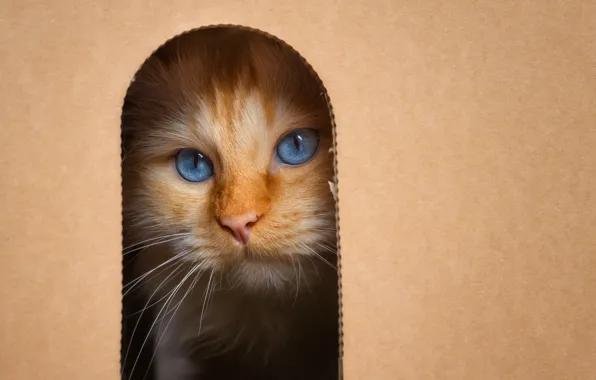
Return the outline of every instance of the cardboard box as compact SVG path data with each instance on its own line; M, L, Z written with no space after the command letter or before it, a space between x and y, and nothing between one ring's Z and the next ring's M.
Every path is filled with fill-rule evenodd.
M181 32L201 26L226 23L254 27L277 36L295 48L312 64L328 90L337 123L345 380L440 379L596 379L596 88L596 4L581 0L557 1L311 1L265 0L249 1L55 1L5 1L0 12L0 177L0 378L8 380L59 379L118 380L121 296L120 112L125 91L139 64L161 44Z

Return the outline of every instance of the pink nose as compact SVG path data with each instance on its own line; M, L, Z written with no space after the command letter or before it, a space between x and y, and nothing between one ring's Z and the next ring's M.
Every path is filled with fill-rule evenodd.
M220 224L230 230L233 234L236 240L245 246L248 242L250 234L250 227L258 220L258 216L254 213L247 213L245 214L236 216L228 217L223 217L219 219Z

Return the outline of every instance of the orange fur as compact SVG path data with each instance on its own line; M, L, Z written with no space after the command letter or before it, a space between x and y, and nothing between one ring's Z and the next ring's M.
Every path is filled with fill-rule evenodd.
M250 324L253 335L245 333L241 341L259 340L271 324L284 326L286 337L288 325L302 326L304 319L288 310L274 311L267 305L245 305L238 294L253 294L259 299L267 294L276 294L270 305L299 296L304 307L325 310L321 325L332 329L336 322L336 273L328 268L335 266L335 229L334 200L328 183L333 177L332 156L329 152L332 142L332 128L328 110L318 81L297 55L286 46L258 33L237 29L215 28L187 34L170 41L145 62L129 89L123 115L123 177L125 245L182 232L188 235L143 249L135 260L131 278L136 278L164 266L164 270L142 284L147 297L166 298L173 292L173 305L179 301L182 307L176 316L177 326L203 324L219 340L234 336L229 330ZM275 147L280 137L290 130L304 127L319 129L321 136L318 152L310 162L298 167L284 166L275 160ZM189 183L180 178L174 166L174 155L181 148L195 148L206 154L214 163L214 177L202 183ZM251 237L245 248L236 244L231 234L218 223L219 219L242 214L253 211L260 218L251 228ZM183 297L191 280L185 282L179 292L174 292L176 284L184 283L186 273L200 267L194 287L202 290L195 296ZM235 292L213 291L213 301L207 314L202 310L212 282L220 288L236 288ZM180 261L190 263L185 271L174 265L164 265L180 252L187 253ZM243 308L252 309L262 317L242 319ZM168 277L176 280L164 285Z

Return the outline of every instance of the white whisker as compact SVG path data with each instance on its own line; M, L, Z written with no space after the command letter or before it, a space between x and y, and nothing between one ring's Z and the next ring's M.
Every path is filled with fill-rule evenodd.
M179 236L171 238L166 240L160 241L131 249L125 252L123 252L123 255L129 255L129 254L137 251L146 249L147 248L161 244L167 243L172 241L179 240L187 236L188 235L182 235L184 236Z
M203 319L206 308L208 298L210 297L209 294L210 288L213 278L215 270L216 269L212 269L211 272L206 288L206 291L204 297L203 304L200 317L199 323L199 327L198 331L197 336L200 336L201 331L202 327Z
M337 270L337 267L328 261L322 256L318 253L312 248L304 244L301 244L301 248L302 247L307 250L322 261L334 269Z
M149 338L154 327L158 320L160 315L175 296L180 288L185 282L194 272L191 270L186 275L180 283L172 290L170 295L166 301L157 314L156 318L152 324L142 345L135 361L131 370L130 376L132 376L140 358L142 350L143 350Z
M203 273L200 273L201 265L199 264L190 270L189 274L183 279L181 283L183 283L194 273L199 272L197 276L193 280L180 301L174 307L170 309L174 311L168 322L162 332L161 336L157 342L155 346L155 350L150 361L145 374L143 378L145 378L157 353L159 345L164 337L167 330L184 300L188 295L201 277ZM162 316L161 320L163 323L163 320L169 312L169 311ZM161 330L161 321L159 329Z
M123 297L127 295L137 284L149 275L158 269L163 267L169 264L173 264L177 260L182 258L190 253L190 251L186 250L169 259L147 272L125 285L124 288L125 290L128 286L132 286L123 294ZM161 271L157 274L162 273Z
M177 233L175 234L165 235L163 236L155 237L138 242L130 245L124 248L123 247L123 251L127 251L129 249L138 245L146 243L152 241L162 239L166 239L171 237L180 236L188 236L192 234L190 233Z
M291 258L292 265L296 278L296 290L295 294L294 305L297 301L300 288L300 278L301 272L298 271L296 267L296 261L292 254L291 256L290 254L290 260ZM298 265L300 265L300 260L298 260Z
M196 284L200 279L201 278L203 273L202 270L204 269L202 264L197 264L198 268L194 267L190 270L197 272L197 271L200 272L198 276L195 276L195 277L191 283L187 291L190 291L192 294L192 290ZM185 296L175 305L166 312L162 316L161 320L165 319L166 316L170 313L175 309L180 307L183 301L186 296L185 292Z
M123 365L124 369L124 363L126 363L131 346L137 329L142 318L143 314L151 300L159 290L169 278L173 276L177 272L172 272L163 280L151 295L148 299L142 312L137 321L130 337L129 343L126 352L124 356ZM130 375L132 376L132 370ZM142 352L142 347L141 350ZM140 357L140 352L139 355ZM138 357L137 360L138 362ZM134 371L134 366L133 369Z
M147 310L152 307L159 303L169 296L169 292L163 296L159 299L146 307L131 314L129 316L133 316L146 310ZM180 270L185 263L183 262L182 262L178 264L178 266L174 269L174 273L180 273Z
M313 243L324 249L332 253L336 253L337 249L336 247L329 245L323 242L324 243L317 242L315 242Z

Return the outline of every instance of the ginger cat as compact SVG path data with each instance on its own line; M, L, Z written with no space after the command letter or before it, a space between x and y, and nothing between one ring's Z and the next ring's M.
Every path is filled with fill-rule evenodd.
M236 28L218 27L189 32L167 42L143 64L129 87L122 114L123 148L124 285L123 378L166 380L338 380L338 305L335 201L329 185L333 181L332 124L321 84L297 53L282 43L258 32Z

